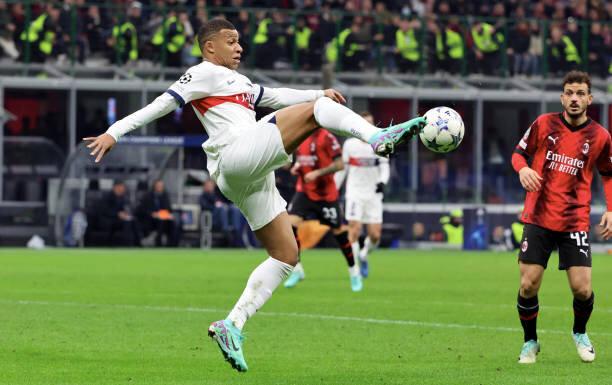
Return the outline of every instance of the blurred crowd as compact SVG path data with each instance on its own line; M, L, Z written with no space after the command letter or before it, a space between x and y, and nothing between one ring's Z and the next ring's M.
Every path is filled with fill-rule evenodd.
M337 70L353 71L370 68L393 72L431 72L442 71L454 73L480 72L489 75L560 73L576 67L588 70L597 76L608 76L612 70L612 2L601 0L507 0L503 1L481 0L222 0L174 0L108 1L65 0L61 2L33 2L29 10L21 1L0 1L0 56L16 61L44 62L48 60L70 61L98 65L107 64L189 66L199 62L200 52L194 37L202 23L211 18L222 17L232 21L240 33L248 65L263 69L284 68L315 70L325 63L333 63Z

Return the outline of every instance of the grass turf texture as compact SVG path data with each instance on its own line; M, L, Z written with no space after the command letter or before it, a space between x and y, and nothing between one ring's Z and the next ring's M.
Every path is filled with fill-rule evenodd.
M0 249L0 384L284 384L546 384L612 384L612 256L594 256L594 285L597 305L588 327L598 355L595 364L580 363L570 335L573 316L565 272L556 271L557 257L553 256L540 293L541 312L538 323L542 348L537 365L519 366L516 362L523 338L515 307L518 279L517 257L509 253L475 253L444 251L377 250L371 257L371 274L362 293L352 293L344 261L338 250L304 252L303 260L308 277L294 289L279 288L262 310L246 324L245 354L250 370L243 375L232 370L205 332L210 322L224 317L241 293L249 273L265 257L262 251L136 250L44 250Z

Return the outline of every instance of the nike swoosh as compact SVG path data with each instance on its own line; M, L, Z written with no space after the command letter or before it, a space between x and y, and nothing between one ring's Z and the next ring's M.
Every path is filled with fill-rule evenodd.
M229 85L233 84L236 80L235 79L233 80L228 80L227 83Z
M239 351L239 350L238 346L237 348L233 340L233 338L228 338L228 339L231 343L232 346L230 347L235 351Z

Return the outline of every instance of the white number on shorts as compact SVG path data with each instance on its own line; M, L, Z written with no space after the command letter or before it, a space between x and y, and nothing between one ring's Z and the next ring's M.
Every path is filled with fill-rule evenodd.
M571 239L575 239L578 247L584 246L588 248L589 244L587 240L588 234L584 231L579 231L581 232L576 232L570 233L570 237Z
M337 217L337 212L335 207L323 207L323 214L324 218L331 221L335 221Z

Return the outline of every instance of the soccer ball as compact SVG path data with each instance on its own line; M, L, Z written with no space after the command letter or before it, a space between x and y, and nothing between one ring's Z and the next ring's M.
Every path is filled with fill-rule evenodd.
M460 115L454 110L448 107L441 106L431 109L425 113L427 123L419 135L422 143L430 150L437 153L447 153L456 149L461 142L464 136L464 124Z

